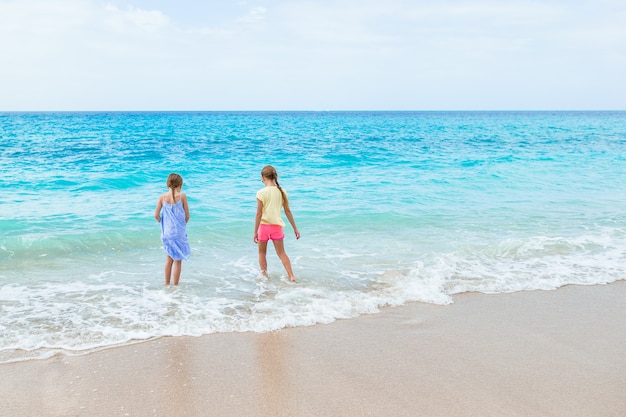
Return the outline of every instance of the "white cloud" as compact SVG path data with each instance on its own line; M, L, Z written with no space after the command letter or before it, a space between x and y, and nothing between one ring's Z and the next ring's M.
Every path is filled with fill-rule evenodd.
M137 109L406 108L585 108L589 103L606 108L626 107L626 89L621 75L626 69L626 4L614 1L460 0L429 1L411 0L267 0L263 3L200 3L189 0L170 1L160 0L0 0L0 54L4 57L0 72L0 110L59 108L91 110L101 108Z
M267 9L263 7L253 7L248 11L247 15L246 15L236 20L239 22L244 23L250 23L257 22L261 21L265 19L267 13Z
M143 10L129 5L124 11L114 5L108 4L104 9L107 13L104 18L106 23L113 29L123 31L137 29L149 32L155 32L163 29L169 27L170 22L168 17L158 10Z
M81 26L88 17L90 12L89 1L73 0L56 0L52 1L38 0L15 0L11 1L0 1L0 30L4 42L6 34L25 34L29 33L40 34L54 34L67 32Z

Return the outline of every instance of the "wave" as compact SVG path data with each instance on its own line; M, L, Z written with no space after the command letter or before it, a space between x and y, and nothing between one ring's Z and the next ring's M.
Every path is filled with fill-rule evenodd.
M402 263L396 259L392 261L383 253L339 251L311 251L312 255L293 257L294 268L302 274L298 285L291 285L282 272L273 272L269 279L258 278L255 256L228 257L228 249L185 267L183 283L179 288L163 287L159 274L131 267L85 274L74 278L33 282L7 283L0 288L2 315L0 321L0 362L49 357L55 353L80 354L104 348L167 336L197 336L220 332L266 332L288 327L309 326L378 312L381 307L401 305L408 302L423 302L443 305L452 303L456 294L468 292L505 293L526 290L551 290L570 284L588 285L603 284L626 279L623 267L625 261L626 233L623 229L603 229L574 238L537 236L528 238L506 238L492 244L454 243L455 250L422 253ZM305 267L314 264L320 267L306 272Z

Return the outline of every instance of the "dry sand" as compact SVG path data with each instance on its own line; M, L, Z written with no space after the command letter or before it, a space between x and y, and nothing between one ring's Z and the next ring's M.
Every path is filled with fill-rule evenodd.
M626 417L626 280L612 284L586 287L570 286L554 291L538 291L496 295L465 294L457 296L453 305L440 306L417 303L401 307L385 309L382 313L305 328L295 328L264 334L244 333L218 334L199 337L167 338L75 357L59 356L51 359L0 365L0 417L87 416L91 417L138 416L190 417L195 416L292 416L296 417L349 416L449 416Z

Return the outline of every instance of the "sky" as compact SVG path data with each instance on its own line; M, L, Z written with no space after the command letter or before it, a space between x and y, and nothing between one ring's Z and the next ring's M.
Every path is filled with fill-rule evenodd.
M626 0L251 0L0 0L0 111L223 110L626 110Z

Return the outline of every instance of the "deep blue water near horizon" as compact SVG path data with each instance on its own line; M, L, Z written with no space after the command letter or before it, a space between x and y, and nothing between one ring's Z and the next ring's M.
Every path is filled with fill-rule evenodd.
M158 337L238 331L268 331L291 326L304 326L377 312L380 307L414 301L442 304L452 303L455 294L472 291L495 293L555 288L570 284L596 285L626 279L626 112L404 112L92 112L0 113L0 183L5 194L0 203L0 362L46 357L58 353L74 354ZM303 237L297 242L289 225L285 244L300 283L289 284L279 260L269 248L269 280L259 278L256 247L252 241L256 191L261 188L260 171L268 163L276 167ZM184 263L180 288L163 286L164 254L153 213L158 195L166 191L165 180L170 171L182 174L191 212L188 232L193 256Z

